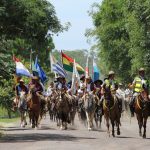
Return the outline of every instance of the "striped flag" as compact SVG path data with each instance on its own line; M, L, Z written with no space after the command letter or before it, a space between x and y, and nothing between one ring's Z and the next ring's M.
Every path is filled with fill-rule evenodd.
M52 54L50 54L51 70L52 72L56 73L60 76L65 77L67 77L67 75L61 63L58 62Z
M74 59L67 55L62 52L61 51L62 57L62 61L63 67L66 71L73 72ZM81 67L83 66L81 66L77 63L76 62L76 67L79 73L79 74L83 74L84 73L84 69Z
M14 62L15 60L16 68L16 74L19 76L24 76L31 77L31 75L28 69L23 65L19 59L14 56L13 57Z

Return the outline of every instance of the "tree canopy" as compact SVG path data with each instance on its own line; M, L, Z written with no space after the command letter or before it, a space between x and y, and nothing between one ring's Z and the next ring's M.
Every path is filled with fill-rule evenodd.
M149 39L150 34L149 33L150 29L149 25L150 19L150 8L148 7L150 2L147 0L133 0L135 1L129 0L113 0L111 1L107 0L103 0L102 4L96 4L96 11L91 14L95 28L86 35L91 36L96 38L96 48L98 52L100 59L100 65L102 70L104 74L108 74L108 70L114 70L119 78L120 80L128 82L131 81L132 75L135 74L140 67L145 67L148 73L150 71L149 64L150 49L149 45L150 41Z

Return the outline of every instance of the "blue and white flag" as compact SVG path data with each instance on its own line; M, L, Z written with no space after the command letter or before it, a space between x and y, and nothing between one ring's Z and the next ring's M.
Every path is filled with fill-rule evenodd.
M60 63L56 60L54 56L53 57L51 53L50 55L51 69L52 72L56 73L60 76L64 77L65 79L67 76L67 74L64 69L61 63Z
M31 75L28 69L21 63L19 59L14 56L13 59L15 61L16 67L16 74L19 76L24 76L31 77Z
M47 77L45 73L41 67L38 62L38 58L36 57L35 63L35 67L38 73L38 75L40 78L42 83L44 83L47 79Z

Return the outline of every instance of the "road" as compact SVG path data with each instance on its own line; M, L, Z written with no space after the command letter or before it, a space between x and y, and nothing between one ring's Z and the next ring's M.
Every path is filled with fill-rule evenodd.
M23 129L19 127L19 123L15 125L16 124L11 124L9 127L1 129L4 134L4 135L0 140L0 150L139 150L149 150L150 148L150 121L148 121L147 130L147 139L142 139L138 134L138 127L136 119L134 118L133 118L130 123L130 119L127 117L122 117L121 135L114 138L107 135L106 130L105 123L103 122L101 130L89 131L81 124L80 123L77 117L76 118L76 125L73 127L69 126L69 128L67 131L63 131L58 128L54 122L50 122L49 118L47 115L46 119L43 119L41 124L41 128L36 130L35 129L31 129L29 126L24 129Z

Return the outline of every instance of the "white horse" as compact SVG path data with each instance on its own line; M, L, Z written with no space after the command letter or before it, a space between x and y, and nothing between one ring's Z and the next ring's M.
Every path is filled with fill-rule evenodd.
M92 93L88 93L84 94L83 99L82 97L83 101L83 106L85 110L87 121L88 129L90 132L93 128L93 124L94 116L96 109L96 105L98 101L98 97L91 92Z
M23 90L22 92L21 90L19 99L18 108L20 113L21 121L20 125L21 127L25 127L27 124L26 118L27 112L27 107L26 98L26 94Z

